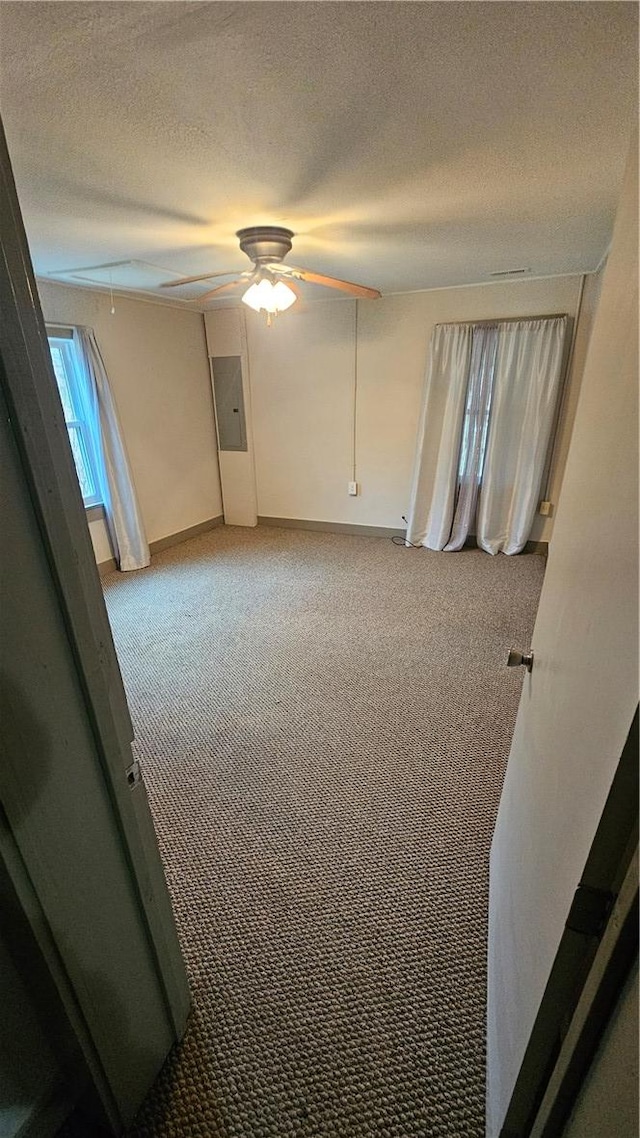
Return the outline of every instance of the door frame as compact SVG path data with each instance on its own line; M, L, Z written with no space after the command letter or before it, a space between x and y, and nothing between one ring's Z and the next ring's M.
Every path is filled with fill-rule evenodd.
M73 659L102 774L128 868L170 1030L176 1041L183 1035L190 1006L189 988L143 779L131 781L133 731L50 357L48 342L4 133L0 122L0 379L12 430ZM43 920L33 930L43 957L63 999L64 1006L112 1125L118 1127L122 1120L70 985L64 945L54 944ZM32 884L27 867L14 862L16 885L24 899ZM45 884L33 900L32 915L56 904L55 895L45 896ZM37 845L38 834L29 835Z

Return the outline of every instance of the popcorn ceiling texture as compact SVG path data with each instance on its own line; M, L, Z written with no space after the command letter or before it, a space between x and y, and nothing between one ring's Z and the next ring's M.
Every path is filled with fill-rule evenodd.
M595 270L608 245L636 105L637 5L626 3L102 3L9 2L0 3L0 81L3 117L36 270L39 274L130 259L149 261L173 275L247 268L234 234L242 226L264 223L289 225L297 234L290 262L394 292L482 282L493 272L528 267L535 277ZM307 286L311 298L333 294Z
M523 675L504 666L509 645L528 647L545 566L540 556L490 557L473 549L446 555L397 547L387 540L272 529L245 530L225 527L155 557L151 569L105 579L106 597L136 730L135 752L141 760L190 978L194 1006L184 1042L169 1058L129 1137L280 1138L284 1135L479 1138L484 1135L485 958L489 848Z

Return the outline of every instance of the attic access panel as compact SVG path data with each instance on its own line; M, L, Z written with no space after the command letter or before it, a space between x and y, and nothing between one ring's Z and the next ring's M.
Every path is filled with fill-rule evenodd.
M166 282L167 277L173 275L174 270L138 259L127 260L52 271L48 274L48 278L53 280L58 279L66 283L88 284L118 291L127 291L159 295L159 287ZM191 285L181 291L179 301L198 299L209 286L207 282Z

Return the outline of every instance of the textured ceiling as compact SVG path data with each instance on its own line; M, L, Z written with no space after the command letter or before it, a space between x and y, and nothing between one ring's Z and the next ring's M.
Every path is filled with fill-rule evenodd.
M290 262L395 292L485 281L496 271L525 268L534 276L593 270L607 248L636 101L637 12L635 3L469 2L110 3L93 3L0 2L1 84L3 116L34 262L39 275L65 279L61 271L123 261L136 263L110 270L114 286L155 290L162 277L249 266L233 235L239 227L262 223L286 224L296 232Z

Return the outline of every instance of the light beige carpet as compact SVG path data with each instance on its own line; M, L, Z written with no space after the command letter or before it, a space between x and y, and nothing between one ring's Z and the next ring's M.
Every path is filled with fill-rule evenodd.
M105 580L106 595L136 731L136 752L142 763L190 977L195 1008L184 1043L168 1062L131 1135L139 1138L158 1135L239 1138L275 1138L283 1135L480 1138L484 1133L485 955L489 848L523 675L505 666L508 647L528 647L543 575L540 556L492 557L477 551L439 554L396 547L388 540L266 529L222 528L155 557L151 569Z

